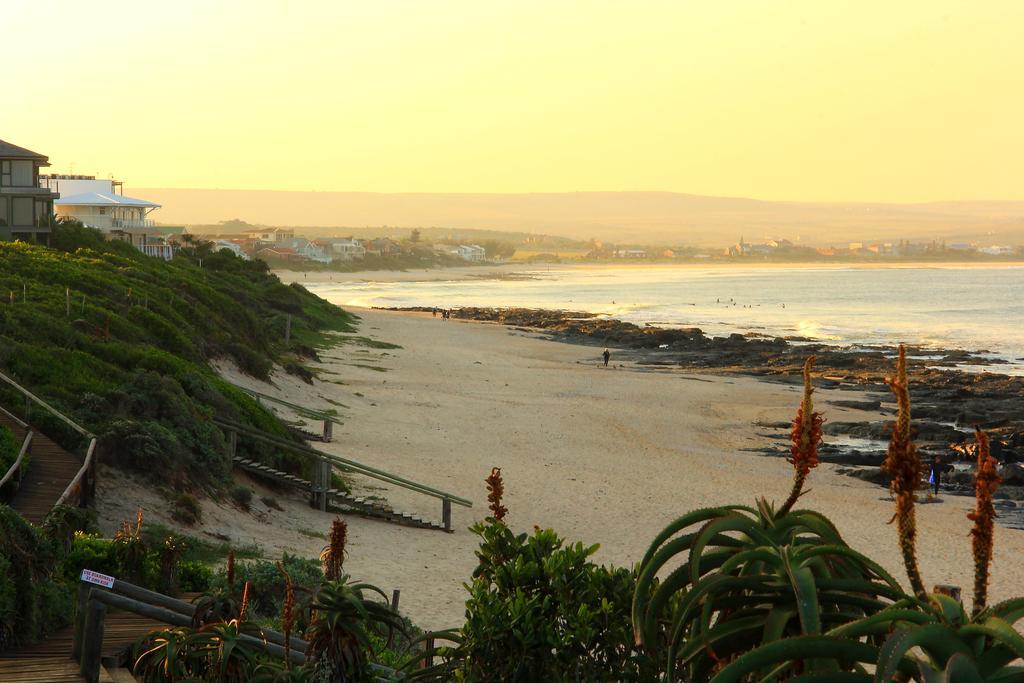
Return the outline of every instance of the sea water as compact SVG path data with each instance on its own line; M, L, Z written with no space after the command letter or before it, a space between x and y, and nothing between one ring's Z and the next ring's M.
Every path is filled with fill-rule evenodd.
M902 342L940 349L984 351L1011 364L988 366L993 371L1024 375L1024 267L919 266L911 267L725 267L654 266L638 267L552 267L524 266L516 278L483 278L389 282L334 282L308 285L312 291L339 305L377 307L438 306L524 307L585 311L605 315L642 325L698 327L711 336L753 332L770 336L795 337L846 345L890 345Z

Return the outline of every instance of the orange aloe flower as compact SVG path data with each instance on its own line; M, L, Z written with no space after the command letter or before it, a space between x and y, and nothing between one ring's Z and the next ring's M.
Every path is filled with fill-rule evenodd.
M994 523L996 515L993 501L993 497L1001 481L997 471L998 460L991 456L988 436L976 427L976 437L978 444L977 469L975 481L976 508L966 516L975 523L971 531L972 549L975 566L974 597L973 614L980 612L986 606L990 564L992 558L994 542Z
M788 498L779 511L780 515L789 511L803 492L803 487L809 472L819 464L818 447L822 439L822 427L823 419L820 413L814 411L812 398L813 388L811 384L811 369L816 357L812 355L806 359L803 368L803 378L804 388L802 401L794 419L790 437L792 444L790 449L791 455L786 459L794 468L794 479L793 486Z
M494 467L489 475L485 480L488 491L488 499L492 517L496 520L500 521L504 518L508 511L502 504L502 500L504 489L500 468Z
M891 489L896 501L896 511L894 518L898 526L898 536L904 563L914 594L923 599L927 596L916 559L916 537L915 492L921 477L922 468L911 435L909 386L907 380L905 347L901 343L899 347L896 373L895 377L886 380L897 400L897 417L883 469L891 478Z

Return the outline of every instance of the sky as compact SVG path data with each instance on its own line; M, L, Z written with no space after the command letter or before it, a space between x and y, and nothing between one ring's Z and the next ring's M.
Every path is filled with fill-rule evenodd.
M556 0L160 1L2 0L0 10L6 64L0 76L0 138L51 156L52 171L113 175L130 187L213 188L387 192L528 192L653 190L798 201L921 201L959 199L1024 199L1024 42L1024 3L1017 0L764 0L652 1Z

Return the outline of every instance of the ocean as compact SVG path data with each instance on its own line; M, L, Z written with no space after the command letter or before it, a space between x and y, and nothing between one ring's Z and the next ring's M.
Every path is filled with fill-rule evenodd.
M698 327L711 336L753 332L772 336L797 337L849 346L906 343L935 348L980 351L1010 364L989 366L992 371L1024 375L1024 266L990 267L946 266L884 267L698 267L676 266L622 267L564 267L524 266L517 279L464 279L441 281L310 283L308 289L339 305L373 307L441 306L523 307L587 311L644 325Z

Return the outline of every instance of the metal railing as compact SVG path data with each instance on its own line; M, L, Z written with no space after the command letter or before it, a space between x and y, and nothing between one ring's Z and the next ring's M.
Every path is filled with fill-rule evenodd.
M266 401L287 407L300 417L315 420L321 420L323 424L322 435L308 433L312 438L326 442L332 441L333 435L333 425L342 425L337 417L326 412L313 409L236 384L231 382L226 382L232 386L254 397L258 403Z
M0 371L0 380L6 383L22 394L25 398L25 417L23 421L19 420L27 429L34 403L64 423L81 436L88 440L88 443L82 465L53 507L67 504L77 492L78 496L77 505L81 507L87 506L93 494L95 488L96 436L82 427L5 374ZM10 414L6 409L5 413Z

